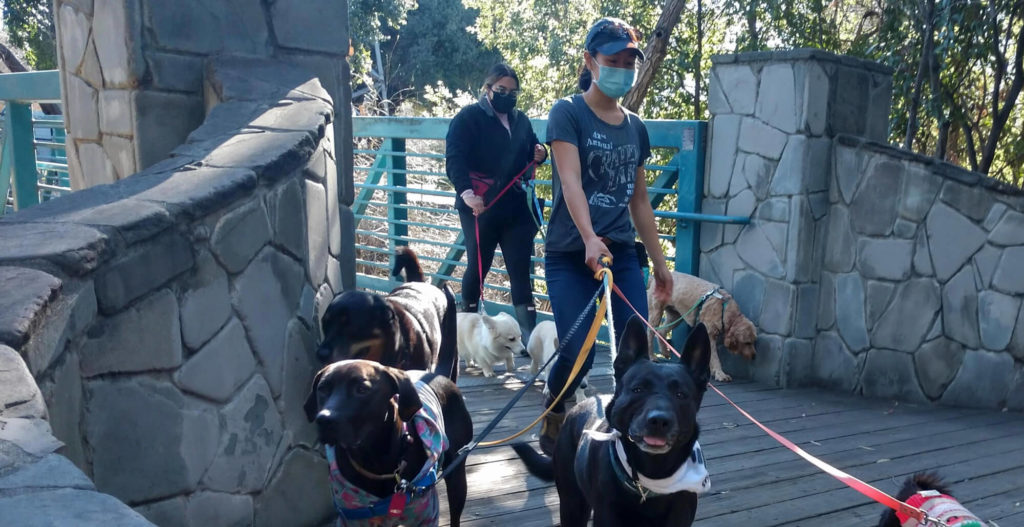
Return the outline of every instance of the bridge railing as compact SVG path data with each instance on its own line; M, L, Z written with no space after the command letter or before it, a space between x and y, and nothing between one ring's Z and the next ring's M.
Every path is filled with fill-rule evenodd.
M458 292L462 274L466 272L464 236L454 206L455 193L444 172L444 139L450 122L447 118L366 117L353 117L355 201L357 287L386 292L396 285L389 276L396 248L401 245L411 245L419 256L425 271L434 283L447 282ZM704 166L707 123L702 121L648 120L647 124L653 155L647 167L649 183L648 190L658 223L662 246L676 270L693 274L698 272L700 232L700 222L744 224L749 218L700 214L700 204L703 196ZM498 253L484 286L486 312L510 311L506 271ZM543 312L548 307L543 272L543 239L540 233L537 238L532 277L535 295ZM545 215L550 212L551 194L550 166L538 168L536 180L537 194L546 200ZM532 123L539 140L545 141L546 119L533 119Z
M32 108L33 103L61 103L59 73L54 70L33 72L0 74L0 100L3 104L2 147L0 156L0 216L9 210L18 210L67 193L71 191L65 149L65 137L63 115L50 116Z

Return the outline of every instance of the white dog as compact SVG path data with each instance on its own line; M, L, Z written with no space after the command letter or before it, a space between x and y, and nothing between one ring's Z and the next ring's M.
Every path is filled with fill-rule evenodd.
M556 326L553 321L548 320L538 323L532 333L527 347L527 351L531 358L530 374L536 374L539 369L558 349L559 343ZM582 401L585 397L584 387L588 384L588 380L585 376L576 391L575 395L577 401ZM550 393L545 384L544 393ZM546 373L539 378L546 378Z
M493 365L504 361L508 373L515 372L514 357L524 349L521 330L514 318L506 313L500 313L493 317L472 313L457 313L458 334L457 341L459 355L466 361L467 365L475 365L481 369L485 377L494 377Z

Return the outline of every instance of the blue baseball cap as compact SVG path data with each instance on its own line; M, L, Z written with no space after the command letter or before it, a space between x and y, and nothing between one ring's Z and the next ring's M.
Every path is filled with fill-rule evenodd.
M626 49L633 50L641 61L645 60L645 55L641 49L639 33L631 26L623 20L612 17L604 17L598 21L590 28L583 47L592 54L596 52L606 55L611 55Z

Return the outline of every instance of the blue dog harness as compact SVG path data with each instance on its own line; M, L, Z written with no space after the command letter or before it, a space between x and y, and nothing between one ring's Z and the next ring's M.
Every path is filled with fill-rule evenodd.
M427 461L412 481L398 480L393 495L381 499L347 481L342 475L338 467L335 449L332 445L325 445L325 453L330 466L330 477L332 496L339 515L338 525L346 527L359 526L389 527L400 526L436 525L439 517L439 506L437 492L434 486L436 482L442 454L448 447L448 440L444 432L444 425L440 402L434 392L424 383L418 381L414 383L423 406L406 426L412 426L422 441L427 455Z

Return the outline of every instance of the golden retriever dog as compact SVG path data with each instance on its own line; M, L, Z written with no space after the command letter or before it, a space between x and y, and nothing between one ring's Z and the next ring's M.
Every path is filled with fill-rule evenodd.
M756 328L741 312L731 294L715 284L685 273L673 272L673 288L670 302L666 304L657 300L654 295L655 279L651 277L648 292L649 322L656 327L676 321L682 314L685 321L690 327L694 327L698 321L705 324L711 341L710 370L715 381L730 382L732 378L722 370L716 346L721 336L726 348L731 352L750 360L756 355ZM663 338L667 335L669 327L659 331ZM661 321L667 314L668 320ZM723 302L726 310L723 315Z

